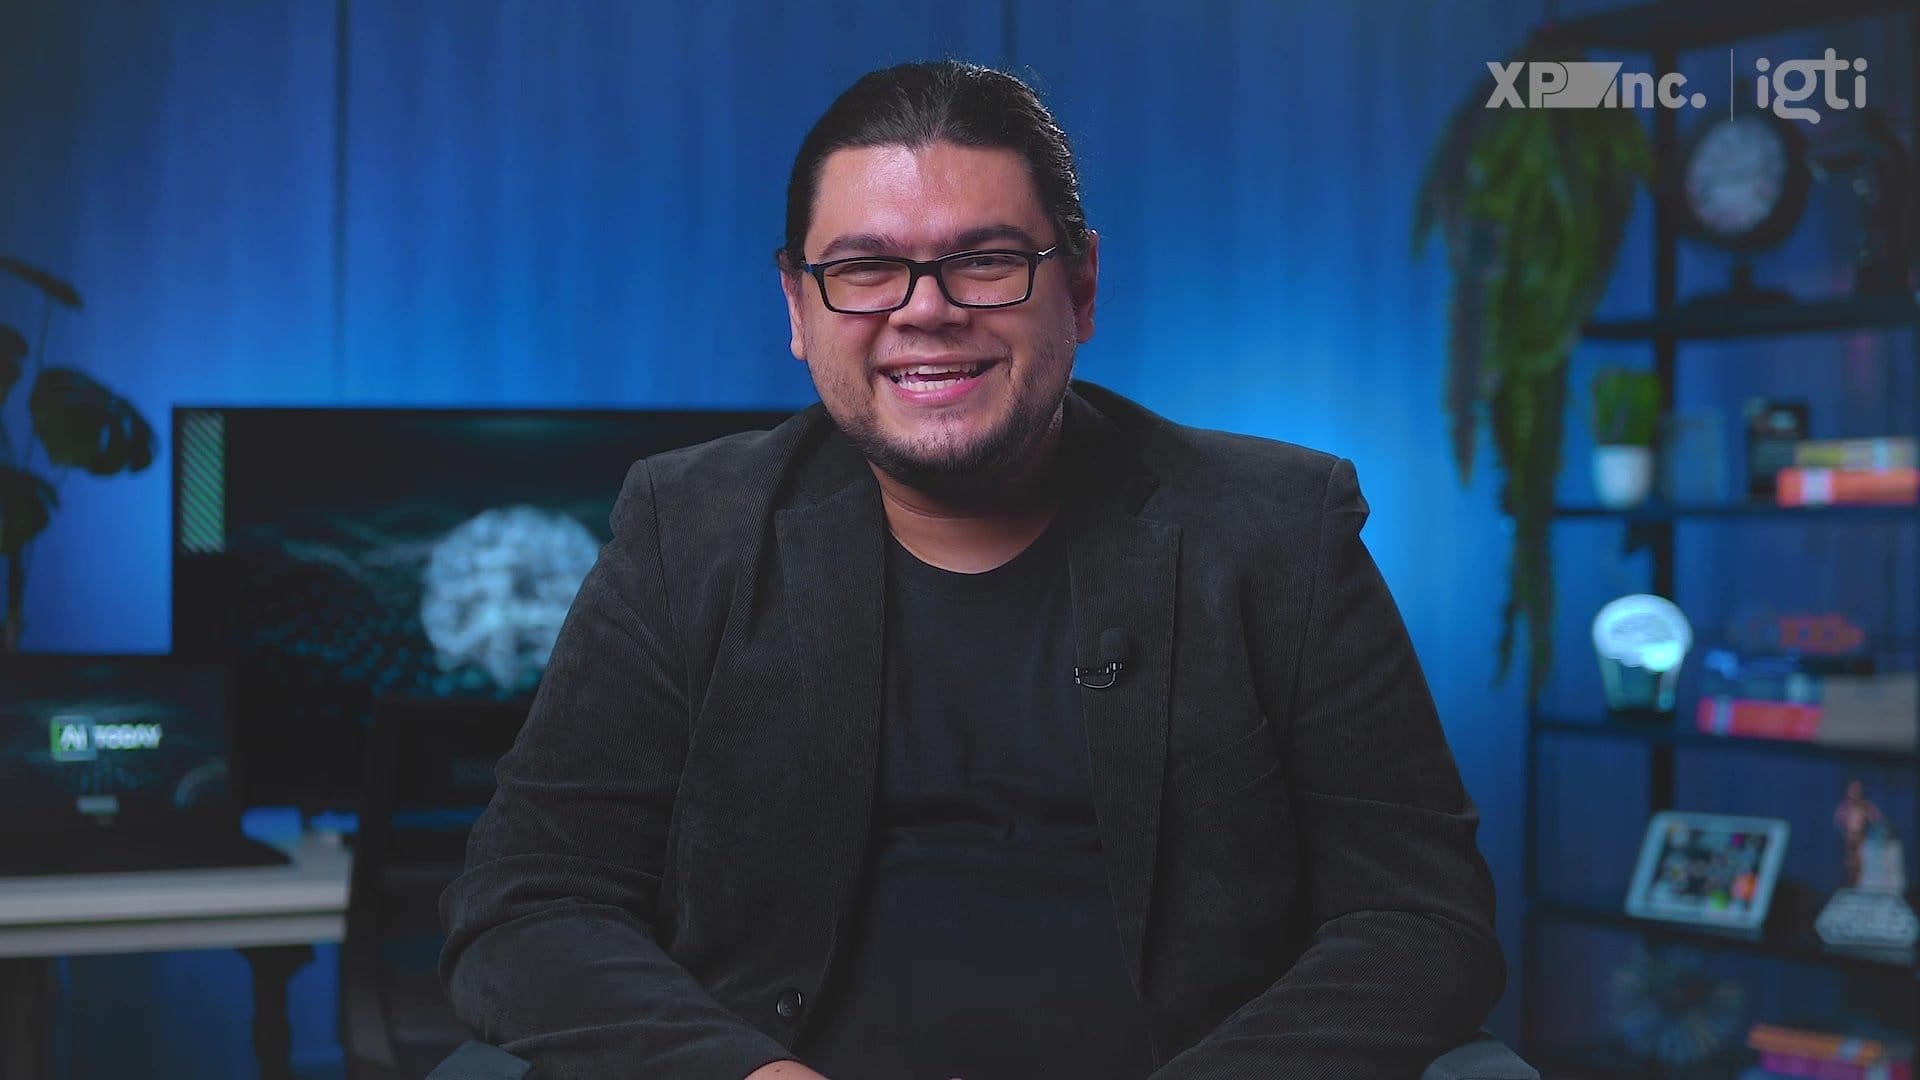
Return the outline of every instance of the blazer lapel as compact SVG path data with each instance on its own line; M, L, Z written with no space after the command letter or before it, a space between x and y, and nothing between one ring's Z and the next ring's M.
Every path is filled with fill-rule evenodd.
M1075 656L1083 668L1106 663L1100 649L1104 630L1124 630L1130 653L1113 687L1080 689L1081 715L1088 737L1096 810L1120 938L1138 989L1154 872L1166 754L1180 527L1135 516L1158 480L1141 466L1112 422L1070 388L1066 398L1064 476L1068 493L1060 510L1067 535ZM775 529L789 621L806 679L804 708L795 710L830 765L814 781L820 793L819 843L807 854L825 860L826 895L819 898L834 929L828 966L844 961L871 832L881 734L885 520L877 484L863 459L823 415L823 440L801 469L797 486L811 500L775 513Z
M1158 480L1140 465L1109 420L1076 395L1068 394L1068 431L1077 435L1069 462L1069 565L1077 666L1090 668L1108 663L1101 641L1109 628L1125 632L1129 654L1113 685L1104 689L1080 687L1081 710L1089 746L1095 802L1112 900L1122 945L1144 1001L1144 942L1155 870L1167 747L1180 526L1149 520L1135 514Z
M816 809L817 842L791 856L819 861L816 870L825 884L822 895L803 899L817 903L833 933L822 965L829 970L847 955L873 816L882 707L884 520L877 483L858 453L835 431L829 431L819 456L804 467L799 485L818 500L775 512L775 527L780 563L787 590L784 605L805 680L805 688L796 688L794 715L803 726L798 736L812 742L828 765L810 780L817 795L806 801Z

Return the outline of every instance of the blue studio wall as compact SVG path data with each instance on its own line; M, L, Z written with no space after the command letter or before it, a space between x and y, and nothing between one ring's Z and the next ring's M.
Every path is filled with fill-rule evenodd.
M1077 143L1090 219L1104 239L1098 337L1081 351L1078 371L1177 420L1303 442L1354 458L1374 512L1366 537L1401 603L1466 779L1486 818L1481 837L1504 898L1500 929L1518 973L1523 705L1515 680L1492 681L1506 538L1488 468L1463 489L1449 464L1439 400L1446 286L1441 254L1409 255L1410 207L1423 158L1457 96L1540 17L1539 5L1498 0L1162 4L1100 0L923 6L878 1L705 4L190 0L136 4L14 0L0 8L0 249L75 282L88 304L51 321L49 360L85 366L162 424L174 403L800 407L815 399L803 365L792 359L770 253L780 237L785 174L802 133L832 96L865 70L899 61L950 55L1021 69L1036 80ZM27 595L29 649L163 651L169 647L167 447L157 468L130 478L62 477L60 515L33 552ZM250 1075L245 964L227 953L72 960L65 1034L111 1026L115 1040L63 1038L70 1075ZM314 1068L338 1061L330 949L293 984L295 1059ZM1646 304L1645 247L1628 251L1609 303L1626 311ZM1606 542L1576 540L1616 592L1642 587L1634 562L1610 563ZM34 296L0 282L0 323L38 327ZM1577 426L1566 453L1573 475L1585 461ZM1512 992L1495 1027L1514 1031Z

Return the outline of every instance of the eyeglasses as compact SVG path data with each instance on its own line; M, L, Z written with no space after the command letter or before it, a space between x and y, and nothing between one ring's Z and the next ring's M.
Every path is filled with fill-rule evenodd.
M948 302L963 308L1000 308L1024 303L1031 295L1038 264L1058 251L1058 244L1039 252L1011 250L978 250L958 252L925 262L890 256L860 256L802 265L802 269L816 279L827 309L844 314L879 314L904 308L921 276L933 275Z

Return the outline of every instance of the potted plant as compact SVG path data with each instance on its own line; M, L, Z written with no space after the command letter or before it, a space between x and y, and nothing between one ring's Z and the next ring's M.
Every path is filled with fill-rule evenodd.
M1592 461L1594 485L1599 503L1618 510L1643 503L1652 490L1654 471L1654 444L1661 408L1661 386L1654 372L1610 367L1599 372L1591 385L1595 444Z
M24 625L24 595L30 543L46 529L58 504L58 484L74 466L99 476L144 470L154 461L155 441L151 426L130 403L77 369L44 365L45 343L55 304L76 311L83 303L73 286L18 260L0 257L0 271L29 285L42 295L38 343L30 352L25 336L13 327L0 325L0 410L17 384L30 378L26 406L27 424L18 441L9 435L4 412L0 411L0 580L5 607L0 607L0 653L17 653ZM44 452L46 464L57 469L50 481L34 461L36 449Z
M1429 159L1416 204L1413 236L1416 253L1431 233L1443 236L1452 278L1445 398L1452 453L1463 485L1470 480L1480 420L1486 419L1502 479L1499 507L1514 522L1508 593L1498 649L1498 679L1508 671L1520 621L1527 626L1529 702L1535 700L1551 663L1553 602L1549 531L1560 464L1568 357L1608 280L1637 193L1652 173L1652 153L1643 123L1632 110L1496 107L1495 83L1489 75L1459 104ZM1511 60L1564 61L1581 59L1581 51L1546 35L1535 35Z

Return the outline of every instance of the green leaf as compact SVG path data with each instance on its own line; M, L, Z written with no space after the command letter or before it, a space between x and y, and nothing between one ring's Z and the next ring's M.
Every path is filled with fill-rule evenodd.
M1503 675L1520 641L1519 623L1525 622L1530 701L1541 687L1552 653L1553 583L1549 539L1554 483L1560 469L1568 357L1606 286L1639 190L1653 169L1651 145L1641 118L1618 110L1486 109L1491 80L1482 80L1451 114L1427 164L1414 207L1415 252L1421 239L1438 231L1448 242L1451 285L1444 399L1450 447L1463 482L1470 481L1479 416L1487 419L1501 476L1499 506L1514 522L1509 591L1503 613L1498 667ZM1547 35L1531 38L1511 60L1579 60L1584 54L1564 40Z
M77 466L97 475L142 471L152 463L155 451L154 431L132 404L80 371L57 367L44 369L36 379L28 401L34 432L56 465Z
M27 344L20 332L9 326L0 325L0 404L4 404L12 387L18 381L23 369L23 360L27 352Z
M76 310L82 306L81 297L73 286L45 271L8 257L0 256L0 270L10 274L31 285L56 302Z
M37 475L15 468L0 466L0 557L14 556L50 523L53 508L58 504L57 493L51 484Z

